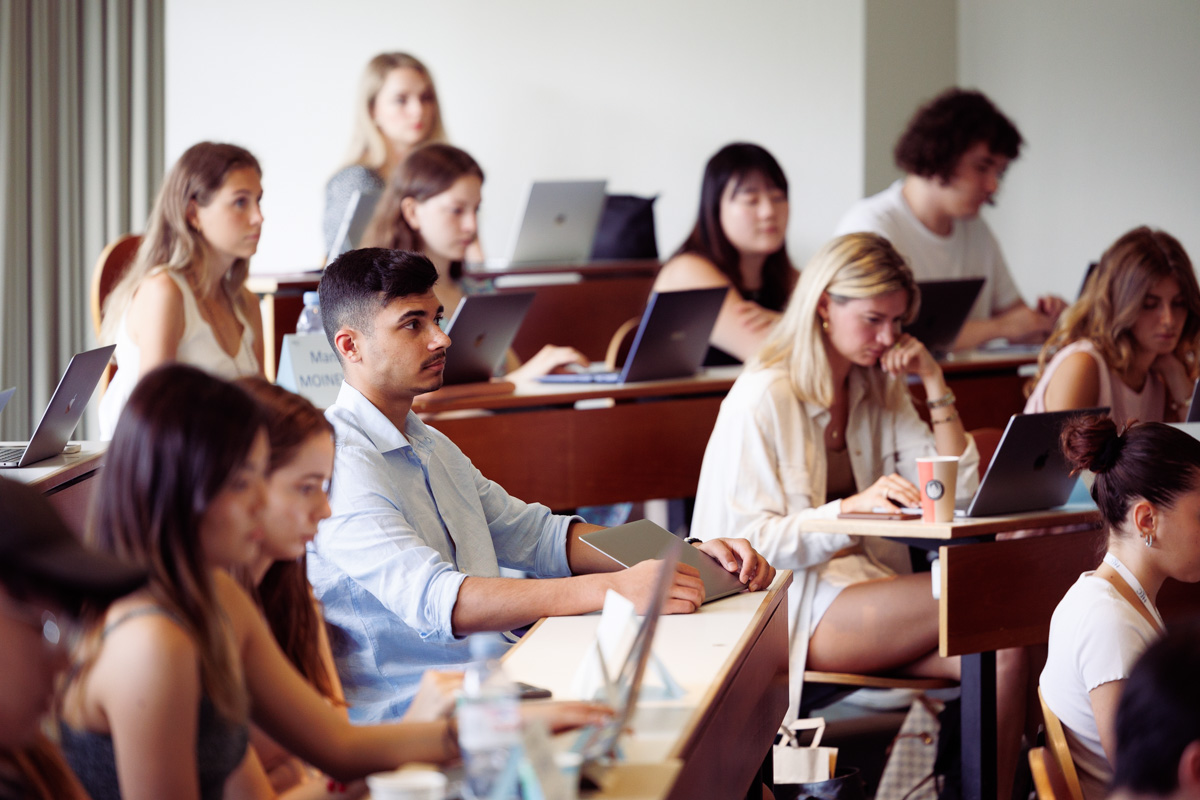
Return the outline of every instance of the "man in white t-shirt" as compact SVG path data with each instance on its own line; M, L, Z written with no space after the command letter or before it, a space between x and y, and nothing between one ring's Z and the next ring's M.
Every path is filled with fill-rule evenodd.
M867 231L885 236L907 260L919 280L983 277L986 282L955 344L955 349L969 349L997 337L1015 341L1037 341L1046 337L1066 303L1058 297L1041 297L1034 309L1025 304L1013 280L993 234L978 214L985 203L991 203L1009 163L1017 158L1023 139L1013 124L980 92L951 88L917 111L894 149L895 161L907 174L881 193L857 202L840 221L836 234Z

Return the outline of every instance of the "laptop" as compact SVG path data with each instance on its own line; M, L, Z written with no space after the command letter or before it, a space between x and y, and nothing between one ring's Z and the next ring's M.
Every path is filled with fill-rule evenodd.
M442 382L446 385L489 381L501 365L535 296L533 292L500 294L468 295L461 300L445 330L453 343L447 350Z
M692 376L697 372L707 351L709 337L728 291L727 287L655 293L651 295L625 362L621 371L592 371L553 373L539 379L548 383L624 383Z
M15 387L0 391L0 411L1 413L15 392Z
M608 766L617 756L617 743L620 736L629 727L634 715L643 678L652 650L653 641L662 609L668 596L677 563L690 547L674 536L668 533L672 541L666 551L661 554L663 561L656 579L653 600L643 617L634 641L623 663L610 665L603 664L614 714L607 723L601 726L590 726L583 729L571 749L583 755L582 777L585 785L598 787L604 783Z
M603 209L606 195L606 180L563 181L535 181L531 185L519 223L511 256L507 261L489 261L488 266L500 267L527 264L549 263L558 264L585 263L589 261L593 242Z
M115 349L114 344L77 354L72 358L27 446L7 447L0 448L0 468L24 467L60 454L74 431Z
M923 343L930 352L939 357L950 351L970 312L984 284L984 278L967 278L951 280L925 281L918 282L921 298L920 306L915 321L904 327L904 331Z
M1107 414L1109 409L1105 407L1052 412L1012 415L977 491L966 507L966 517L985 517L1055 508L1066 503L1077 482L1061 449L1060 438L1062 428L1068 420L1083 415Z
M338 229L326 258L326 264L330 263L343 253L357 247L372 217L379 196L379 192L354 190L350 197Z
M647 519L583 535L579 539L623 566L629 567L646 560L661 558L671 545L672 541L678 541L678 537ZM739 579L737 574L729 572L714 559L696 548L687 546L681 552L678 560L697 569L705 586L705 603L744 591L746 587Z

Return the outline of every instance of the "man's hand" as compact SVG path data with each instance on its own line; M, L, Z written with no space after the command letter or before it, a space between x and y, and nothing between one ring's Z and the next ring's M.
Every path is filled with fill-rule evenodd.
M647 560L621 571L610 574L613 590L633 602L639 614L644 614L653 602L657 576L662 560ZM698 571L694 567L682 563L678 564L662 610L666 614L693 613L704 601L704 587Z
M739 580L752 591L758 591L766 588L773 581L776 571L752 546L748 540L740 538L736 539L716 538L697 545L698 549L717 560L727 571L738 574Z

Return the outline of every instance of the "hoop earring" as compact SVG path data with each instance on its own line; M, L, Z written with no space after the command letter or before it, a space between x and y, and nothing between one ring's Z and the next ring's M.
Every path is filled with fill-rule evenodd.
M1147 548L1151 547L1153 543L1153 534L1147 534L1144 538L1144 543Z

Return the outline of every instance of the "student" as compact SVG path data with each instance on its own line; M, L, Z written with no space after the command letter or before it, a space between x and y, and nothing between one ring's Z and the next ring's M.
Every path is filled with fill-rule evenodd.
M866 230L885 236L906 259L920 281L980 277L987 279L954 346L958 349L970 349L997 337L1015 341L1040 340L1048 334L1066 303L1057 297L1040 297L1036 310L1025 305L989 226L978 216L983 205L992 203L1009 163L1017 158L1023 139L1014 125L980 92L951 88L917 111L894 149L896 165L907 174L887 189L854 205L837 225L837 234Z
M1137 800L1141 798L1161 798L1165 800L1195 800L1200 797L1200 685L1195 678L1200 672L1200 630L1193 624L1171 632L1148 647L1131 670L1122 692L1116 715L1115 736L1115 761L1110 800Z
M236 145L202 142L187 149L167 175L155 204L135 260L106 300L101 340L116 344L115 360L119 368L101 400L99 415L102 438L111 438L121 410L139 379L157 366L174 360L196 366L226 379L261 372L264 348L258 300L245 286L250 257L256 252L263 221L261 210L261 169L253 155Z
M1176 239L1165 232L1139 227L1123 235L1105 252L1078 299L1062 316L1040 354L1038 372L1025 409L1025 413L1105 406L1110 407L1113 419L1122 424L1134 419L1142 421L1180 421L1187 412L1200 353L1200 292L1189 257Z
M657 561L614 572L615 563L578 539L581 534L600 529L572 517L554 515L544 506L521 502L481 475L455 445L411 412L412 398L440 387L448 339L438 325L443 310L433 288L439 273L428 259L412 252L370 248L347 252L326 268L319 287L324 326L346 376L336 403L326 411L339 439L330 498L334 516L322 522L309 552L309 579L344 644L335 654L355 722L395 718L404 712L425 669L458 668L470 659L466 634L508 631L547 616L581 614L600 609L610 587L643 608L651 597ZM766 588L775 571L743 541L718 540L703 547L753 589ZM703 585L694 568L679 566L665 608L667 614L692 612L703 602ZM534 579L500 578L499 566L526 570Z
M481 200L483 172L473 158L464 151L446 144L430 144L417 148L394 172L363 237L362 246L414 251L424 254L438 270L437 294L448 315L455 311L467 288L463 273L463 260L477 240L477 215ZM587 366L587 359L574 348L546 345L523 366L510 350L506 378L517 383L527 383L572 364Z
M382 191L388 177L414 148L425 142L442 142L446 138L436 91L430 73L423 63L407 53L393 52L376 55L367 65L360 79L348 163L327 182L323 228L326 253L332 248L353 192L377 193Z
M1076 471L1087 469L1096 474L1091 491L1107 531L1107 553L1095 571L1083 573L1056 607L1050 626L1047 662L1039 680L1044 702L1061 719L1086 800L1103 797L1115 751L1114 721L1123 686L1136 659L1163 631L1163 622L1155 603L1160 588L1167 577L1186 582L1200 581L1200 442L1183 432L1159 422L1139 423L1121 432L1110 417L1087 417L1069 422L1062 436L1062 448Z
M82 546L38 490L0 477L0 507L4 512L4 523L0 527L0 797L57 800L86 797L57 750L40 731L40 724L51 707L56 679L68 664L69 649L84 618L145 583L145 572Z
M334 460L333 427L307 399L253 376L238 380L237 384L257 402L265 417L271 455L268 468L261 551L250 569L238 570L238 577L262 610L275 639L291 663L312 686L335 707L344 709L346 704L323 619L306 576L305 544L315 537L319 521L330 515L327 493ZM257 763L245 768L237 792L227 787L226 798L263 796L262 781L269 776L271 792L282 793L302 786L305 797L315 797L326 781L252 725L250 739ZM450 710L461 673L429 673L423 678L423 688L404 720L415 721L435 719ZM344 789L336 793L344 799L365 793L366 785L359 783L347 794Z
M226 570L247 566L258 556L262 534L269 447L262 412L242 390L191 367L170 364L147 375L134 390L119 423L97 488L92 537L99 548L150 571L149 587L113 604L89 636L63 700L63 748L74 770L93 797L154 798L220 798L228 775L243 761L250 719L289 751L342 781L412 761L445 762L458 756L453 720L379 727L355 727L304 680L280 650L256 606ZM573 705L568 713L595 718L592 706Z
M840 534L800 532L804 521L836 517L840 512L890 510L919 504L915 458L923 456L959 456L956 496L969 497L978 485L978 450L964 428L940 367L921 343L898 330L915 312L920 298L911 271L887 240L873 234L851 234L829 241L804 268L788 309L723 401L702 463L692 533L703 540L722 535L745 536L774 566L796 571L790 599L792 697L798 701L805 669L862 673L893 671L919 676L958 677L958 661L937 656L938 613L928 574L907 574L907 550L899 545ZM1001 778L1012 780L1021 721L1012 710L1023 706L1024 681L1020 653L1002 654L998 693L1001 716ZM932 428L919 418L907 389L909 375L921 382L929 399Z
M766 150L756 144L736 143L725 146L707 162L701 188L699 212L695 226L679 250L662 266L654 286L655 292L726 286L730 289L710 338L709 364L736 363L746 360L759 350L790 296L796 275L787 253L785 238L789 213L787 180L779 164Z

